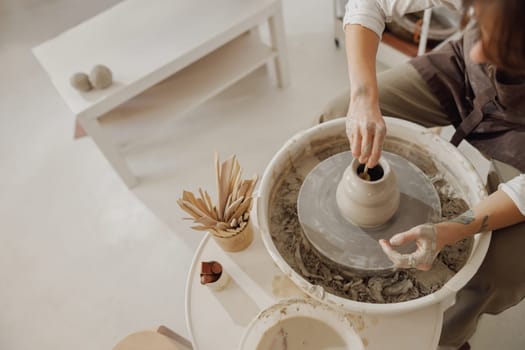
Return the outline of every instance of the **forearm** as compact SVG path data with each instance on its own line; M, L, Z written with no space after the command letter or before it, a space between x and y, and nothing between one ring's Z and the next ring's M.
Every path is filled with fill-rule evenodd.
M346 50L351 91L351 102L358 100L362 100L371 103L378 104L378 91L376 73L376 58L379 42L379 38L376 33L369 29L357 24L350 24L345 26L345 30Z
M443 222L436 225L438 236L438 246L441 247L452 244L471 235L481 232L495 230L516 224L525 221L525 216L523 216L517 206L507 194L500 189L483 200L472 209L449 221Z
M351 87L351 97L354 102L357 97L368 97L372 103L377 104L376 57L379 41L385 27L385 22L389 21L396 15L400 17L407 13L417 12L432 6L441 5L457 9L461 8L461 0L349 0L345 7L346 11L343 21L344 26Z

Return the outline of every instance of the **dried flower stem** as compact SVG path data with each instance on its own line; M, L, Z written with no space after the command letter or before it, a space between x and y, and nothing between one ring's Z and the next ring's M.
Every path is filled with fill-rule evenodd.
M178 205L187 213L191 216L191 220L200 225L191 228L200 231L211 231L222 237L232 236L243 229L246 225L249 218L249 212L251 208L254 190L257 180L257 174L251 179L241 179L242 170L235 156L232 156L221 164L217 153L215 153L214 160L216 172L217 200L217 205L214 205L208 192L199 188L199 198L192 193L184 190L182 197L177 200Z

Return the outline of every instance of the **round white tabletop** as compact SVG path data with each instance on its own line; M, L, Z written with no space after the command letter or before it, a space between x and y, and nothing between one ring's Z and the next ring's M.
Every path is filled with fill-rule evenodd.
M187 327L195 350L232 350L237 349L245 331L250 322L263 310L283 299L294 297L307 297L274 264L259 235L255 233L253 243L242 252L229 253L222 250L209 235L204 238L196 252L188 277L186 289L186 317ZM440 304L408 313L389 316L349 314L353 325L368 350L402 349L407 350L433 349L437 348L442 322L443 315ZM217 292L200 283L200 262L213 260L220 262L231 279L225 289Z

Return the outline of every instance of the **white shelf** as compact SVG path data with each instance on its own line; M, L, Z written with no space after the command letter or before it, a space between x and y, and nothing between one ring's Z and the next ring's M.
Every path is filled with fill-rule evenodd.
M153 1L133 0L125 0L97 15L34 48L34 54L49 76L61 96L75 116L85 118L96 118L135 96L218 48L242 33L264 22L280 5L279 0L220 0L214 1L192 0L157 0ZM105 89L81 93L71 88L69 78L75 72L89 72L95 64L104 64L113 71L113 84Z
M219 93L276 56L276 52L260 41L257 35L246 33L173 75L169 78L119 106L110 112L100 117L99 121L104 130L109 133L113 142L121 152L125 153L136 146L158 138L158 134L161 130L162 120L173 120L173 116L179 116Z
M130 141L133 137L146 135L149 140L158 138L158 128L152 129L149 124L153 118L172 118L181 114L221 91L271 59L278 87L286 87L289 83L289 74L281 0L217 0L213 1L159 0L148 2L141 0L125 0L115 6L48 41L34 48L33 52L47 73L61 96L86 131L126 184L130 187L137 185L139 180L129 167L122 153L131 147ZM80 93L70 86L69 79L74 72L90 70L95 63L107 65L113 72L113 83L109 88ZM271 49L260 42L258 31L262 24L267 24L270 35Z

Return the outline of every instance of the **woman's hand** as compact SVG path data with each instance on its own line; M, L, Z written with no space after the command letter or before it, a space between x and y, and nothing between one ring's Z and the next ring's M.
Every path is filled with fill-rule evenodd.
M437 255L444 245L438 238L438 230L436 225L430 223L417 226L407 231L394 235L389 241L385 240L380 240L379 242L384 252L393 263L396 268L416 268L422 270L430 270ZM413 253L407 254L402 254L396 251L392 246L400 246L411 241L416 241L417 249Z
M453 244L476 233L489 231L510 226L518 223L525 222L525 217L515 203L503 190L499 189L478 203L474 208L470 209L453 219L435 224L424 224L393 236L389 241L383 240L378 241L382 249L397 268L417 268L423 270L430 269L434 260L439 252L444 246ZM410 254L402 254L396 251L393 247L402 245L411 241L415 241L417 245L416 251Z
M386 127L384 119L381 114L377 100L371 99L367 95L366 88L359 89L352 97L346 121L346 132L350 142L350 145L353 156L362 164L366 164L369 168L376 166L380 157L386 133Z
M346 49L350 82L350 105L347 115L346 130L353 156L361 162L371 168L377 165L381 152L386 132L385 124L379 108L378 91L376 72L376 59L380 35L365 27L357 24L349 24L345 26Z

